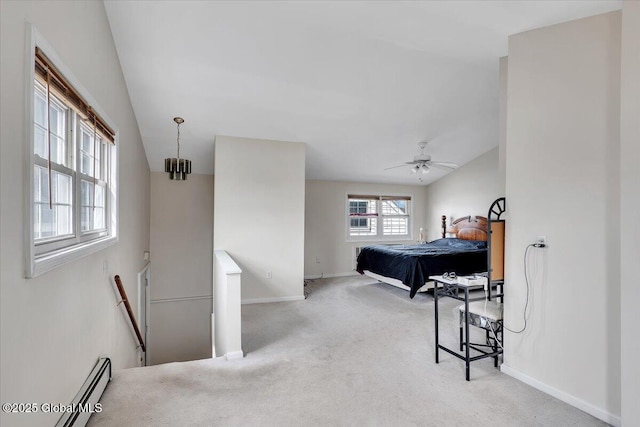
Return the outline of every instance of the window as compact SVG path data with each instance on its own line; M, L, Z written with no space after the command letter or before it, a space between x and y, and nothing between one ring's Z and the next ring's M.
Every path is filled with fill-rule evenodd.
M411 239L410 232L410 206L411 198L406 196L378 196L348 195L348 240L355 240L389 239L402 240Z
M355 199L349 198L349 205L350 229L350 236L375 236L377 233L377 203L375 199Z
M85 125L81 125L80 164L80 180L81 184L80 211L80 228L81 232L97 232L106 230L105 213L107 206L106 202L107 186L107 176L104 172L106 168L103 162L109 157L103 153L107 150L106 143L99 137L94 137L91 130Z
M115 133L99 113L96 105L90 106L88 94L82 94L72 82L70 72L60 72L64 67L57 61L53 61L38 47L34 47L34 63L32 85L33 102L28 103L29 113L33 118L29 131L32 136L31 167L33 171L28 200L31 229L28 237L29 261L26 277L33 277L52 268L103 248L115 242L117 223L115 168L116 156Z

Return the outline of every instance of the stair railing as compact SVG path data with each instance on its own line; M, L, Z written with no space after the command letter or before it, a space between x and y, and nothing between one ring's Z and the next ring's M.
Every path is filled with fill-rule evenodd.
M114 278L116 284L121 298L121 301L117 304L124 303L129 318L132 326L139 342L141 348L143 352L146 352L146 348L140 331L129 302L127 296L126 292L123 286L119 275L116 275Z

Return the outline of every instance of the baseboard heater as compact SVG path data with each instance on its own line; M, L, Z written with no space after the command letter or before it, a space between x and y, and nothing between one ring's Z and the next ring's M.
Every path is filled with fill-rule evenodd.
M76 427L85 426L92 413L101 411L101 407L96 405L107 386L111 378L111 363L110 359L106 357L101 357L98 362L91 372L89 376L69 406L71 410L65 412L56 425L56 427L67 427L72 426Z

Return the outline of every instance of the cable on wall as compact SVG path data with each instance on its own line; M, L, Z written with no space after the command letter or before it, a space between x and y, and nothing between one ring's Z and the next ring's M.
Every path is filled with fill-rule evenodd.
M524 325L520 330L516 331L509 328L503 325L504 329L510 332L518 334L524 332L526 329L528 324L527 321L527 311L529 303L529 299L530 287L528 274L527 263L527 257L530 249L534 247L545 247L543 246L537 246L537 244L528 244L525 250L524 257L524 274L526 286L526 297L525 304L523 312L523 321Z

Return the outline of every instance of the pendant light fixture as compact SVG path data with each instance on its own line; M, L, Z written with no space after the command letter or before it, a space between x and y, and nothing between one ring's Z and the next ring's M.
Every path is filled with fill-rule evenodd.
M169 179L174 180L187 180L187 174L191 174L191 161L189 160L180 158L180 125L184 123L184 119L180 117L174 117L174 121L177 125L177 158L165 158L165 172L169 173Z

